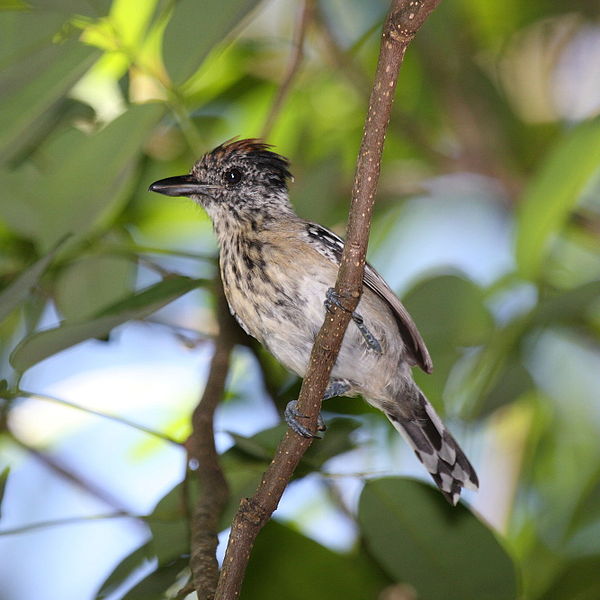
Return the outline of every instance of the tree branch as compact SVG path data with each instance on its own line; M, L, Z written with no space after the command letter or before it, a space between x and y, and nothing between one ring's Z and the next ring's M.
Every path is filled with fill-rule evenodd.
M398 73L408 45L431 12L437 7L441 0L394 0L383 28L380 53L373 88L371 92L354 182L347 237L335 289L344 300L348 309L353 310L360 300L367 244L385 134L390 117ZM219 600L233 600L239 596L245 571L256 536L274 511L293 472L312 440L300 437L288 430L253 497L243 499L234 520L215 598ZM308 427L315 431L324 391L328 383L330 373L339 352L344 334L350 319L350 311L336 309L328 315L316 339L298 402L298 412L307 416Z
M200 485L200 495L194 508L191 521L191 547L190 566L193 584L199 600L209 600L214 597L219 573L216 555L220 519L229 497L229 487L220 466L214 440L214 416L216 409L224 394L231 353L236 337L220 281L217 277L217 310L219 331L207 381L203 394L192 416L193 431L186 443L189 459L197 462L197 474Z

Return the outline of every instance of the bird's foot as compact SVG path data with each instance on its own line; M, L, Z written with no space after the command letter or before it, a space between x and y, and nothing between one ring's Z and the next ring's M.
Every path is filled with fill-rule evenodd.
M382 349L380 343L370 331L364 323L362 316L353 311L352 315L352 319L361 333L368 347L372 350L378 354L382 354Z
M298 419L306 419L309 417L298 412L297 407L297 400L292 400L287 405L284 412L285 421L292 430L299 435L306 438L310 438L321 439L321 436L314 434L304 425ZM317 431L325 431L326 427L321 415L319 414L317 422Z
M363 317L355 311L351 311L351 318L361 333L368 347L375 352L382 355L382 349L380 343L370 331L364 323ZM333 307L335 306L347 312L350 312L342 303L339 295L334 288L329 288L326 294L326 298L324 302L326 308L330 313Z
M324 303L326 310L333 313L334 306L346 312L352 312L342 304L342 298L338 292L334 288L330 287L326 293L326 297Z
M323 400L327 400L334 397L347 395L345 394L349 392L352 387L351 383L347 380L343 379L331 379L329 384L324 393Z

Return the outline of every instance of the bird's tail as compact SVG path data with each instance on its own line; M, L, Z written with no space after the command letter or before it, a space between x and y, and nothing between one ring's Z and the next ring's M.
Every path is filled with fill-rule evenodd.
M442 493L452 505L456 505L463 487L469 489L478 489L478 477L470 462L453 437L446 428L432 406L416 386L415 390L418 394L410 404L410 414L406 415L405 402L398 406L398 411L386 404L385 413L393 425L410 445L413 449L417 457L429 472Z

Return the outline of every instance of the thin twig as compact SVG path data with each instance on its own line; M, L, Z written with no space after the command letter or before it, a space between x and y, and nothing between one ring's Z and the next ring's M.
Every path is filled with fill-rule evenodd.
M141 254L151 254L171 256L179 258L188 258L194 260L201 260L213 263L217 262L214 254L192 252L181 250L165 248L147 245L143 245L131 243L132 244L106 244L102 246L96 252L109 254L130 255L136 258Z
M348 310L335 310L328 316L316 339L298 402L298 411L307 417L306 422L311 430L315 432L323 394L350 318L350 311L356 307L361 296L366 250L385 134L390 116L398 74L407 47L419 28L441 0L394 0L383 28L380 54L373 88L371 94L355 176L347 237L335 289L346 302ZM253 497L242 500L233 523L215 600L235 600L239 595L247 564L256 537L275 509L298 463L312 441L292 433L288 430Z
M210 600L214 597L219 573L216 555L220 519L229 497L229 487L220 466L214 440L214 428L213 424L215 411L224 394L231 353L236 336L221 285L219 280L217 294L219 331L211 364L209 376L201 399L192 416L193 431L186 444L190 458L198 462L197 473L200 485L200 496L194 508L191 523L191 548L190 565L194 587L200 600Z
M73 484L111 507L117 512L125 515L128 512L125 506L123 505L107 491L103 489L97 484L89 480L81 474L75 472L56 458L31 446L26 442L19 438L14 432L9 429L8 431L11 441L26 451L33 457L49 469L65 480Z
M0 530L0 536L7 536L33 532L42 529L50 528L59 526L83 524L94 521L107 520L126 518L137 520L143 523L144 515L135 515L124 512L115 512L111 513L85 516L72 517L36 522L9 529Z
M20 397L45 401L61 404L68 407L121 424L158 438L162 440L181 447L182 443L164 433L156 431L117 415L113 415L79 405L70 401L46 394L31 392L25 390L19 389L17 395Z
M272 129L287 96L291 89L293 81L301 65L304 55L304 41L308 25L312 18L314 10L314 0L304 0L300 12L300 17L297 21L292 43L292 50L286 71L282 81L278 89L262 129L261 138L267 139Z

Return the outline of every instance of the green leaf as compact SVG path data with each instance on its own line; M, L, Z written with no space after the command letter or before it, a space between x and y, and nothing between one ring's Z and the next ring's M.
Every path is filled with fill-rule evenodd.
M220 459L221 465L226 477L230 494L228 502L223 511L220 521L220 526L223 530L230 526L233 519L239 507L241 499L252 496L255 492L263 476L268 464L268 461L259 461L241 457L235 455L235 452L228 451Z
M52 149L53 165L46 173L43 205L39 206L44 217L44 229L38 234L43 243L47 244L65 232L73 232L77 238L84 237L97 226L108 221L122 206L138 158L143 144L150 134L155 124L162 118L165 108L160 104L145 104L131 107L121 116L98 133L88 136L75 131L68 132L60 145L56 143Z
M73 233L71 243L88 236L91 232L110 221L121 208L125 201L142 145L164 113L164 105L148 104L133 107L96 134L88 135L74 129L67 129L43 147L43 170L35 170L28 164L13 172L5 171L2 175L5 193L0 196L0 217L14 230L34 240L43 251L66 233Z
M447 385L446 392L461 408L461 416L466 419L473 419L480 415L488 395L500 377L507 367L511 357L519 357L520 343L529 322L529 316L525 315L515 319L503 327L494 331L483 348L473 355L466 356L457 364Z
M312 444L303 457L294 476L301 476L318 469L328 460L340 454L354 449L355 445L352 441L352 434L359 426L358 422L345 418L336 418L327 423L327 431L323 438ZM274 427L261 431L249 438L234 433L230 433L235 442L235 446L226 453L237 453L241 452L253 459L267 463L271 461L287 428L286 424L281 424Z
M58 352L90 338L106 336L115 327L132 319L142 319L173 300L198 287L207 284L205 280L177 276L162 281L109 308L90 321L72 323L64 322L60 326L28 336L19 343L10 356L10 362L18 372L22 372L44 359Z
M66 238L60 242L49 252L24 271L0 293L0 323L15 309L22 304L27 297L32 287L34 287L53 259L60 248L66 240Z
M327 599L361 600L378 598L381 591L389 582L373 562L366 556L343 554L337 553L308 538L286 526L272 520L261 530L253 549L240 596L241 600L258 599L265 600L310 600Z
M10 467L6 466L0 474L0 519L2 515L1 509L4 496L9 475L10 471Z
M549 587L549 591L542 596L539 600L597 600L600 596L600 556L591 556L576 560L567 565Z
M358 517L362 533L372 554L392 577L415 587L419 597L429 600L464 600L470 598L481 600L513 600L518 596L515 568L509 556L496 539L493 533L463 505L450 507L440 494L430 486L410 479L384 478L369 481L361 494Z
M260 432L249 438L235 434L231 434L236 444L221 456L220 461L230 489L230 499L222 516L221 523L223 528L229 526L239 506L240 499L253 495L287 428L285 423ZM350 419L338 418L327 423L328 429L322 440L315 441L303 457L294 474L294 480L310 474L322 467L325 462L331 458L354 448L351 434L358 428L359 424Z
M193 512L198 496L198 487L196 480L192 476L185 485L181 483L176 485L160 499L153 511L145 520L152 533L152 550L158 561L159 566L165 565L185 554L189 553L190 533L187 509Z
M113 0L28 0L28 4L37 9L46 10L59 11L67 16L73 14L94 17L101 17L107 15Z
M6 163L29 145L36 137L46 114L59 103L99 56L98 50L74 41L70 41L60 45L51 43L34 53L25 55L2 71L0 78L0 86L3 90L0 107L0 162ZM26 15L20 15L23 25L27 25Z
M103 600L108 597L130 577L148 561L152 559L154 555L151 547L151 543L147 542L128 555L121 561L104 581L95 596L96 600Z
M163 59L168 72L174 83L179 84L188 79L197 69L213 47L222 41L239 22L258 4L260 0L205 0L201 2L194 0L179 0L175 6L175 10L166 28L163 41Z
M415 371L414 375L423 391L434 404L444 395L449 373L462 353L464 347L480 345L488 340L493 326L493 319L485 303L483 291L470 280L454 275L443 275L426 280L418 284L406 294L403 301L419 328L434 359L434 371L430 375Z
M596 471L582 492L578 495L577 504L571 516L567 531L569 540L569 546L575 545L577 550L581 553L585 552L589 553L600 550L600 540L596 532L600 527L600 467L597 467ZM585 547L583 550L578 546L589 541L592 547Z
M518 398L535 387L532 377L520 360L520 356L515 357L509 356L502 369L495 379L495 383L487 394L480 398L477 404L477 417L490 415L500 407L513 402Z
M580 125L564 136L546 158L539 171L526 190L519 209L516 238L516 257L520 272L525 278L535 279L552 238L560 231L566 220L568 215L600 166L600 118L595 118Z
M487 339L493 326L493 320L485 304L482 290L472 282L464 278L453 275L444 275L427 280L418 284L404 297L403 301L420 329L422 335L431 346L439 345L447 347L449 342L457 346L477 346Z
M24 0L0 0L0 10L6 11L13 10L28 10L29 6Z
M263 461L267 461L271 460L279 442L280 442L285 431L285 427L281 425L264 430L250 437L243 436L230 431L229 433L235 443L234 449L227 452L240 451L253 459Z
M600 281L592 281L573 289L553 294L542 298L537 306L531 313L531 326L545 326L559 323L580 322L587 308L599 299L600 295Z
M163 566L159 566L156 570L145 578L124 595L121 600L164 600L166 591L175 583L178 576L188 565L189 558L185 557L181 557Z
M32 11L28 9L23 11L5 12L0 20L0 65L1 69L10 68L11 64L27 58L37 52L41 52L44 47L52 44L53 37L61 28L65 21L65 15L52 11ZM9 11L10 7L5 8Z
M99 311L130 295L133 290L136 268L131 259L117 256L88 256L69 264L60 274L55 285L55 299L58 308L67 321L83 320L99 313Z

